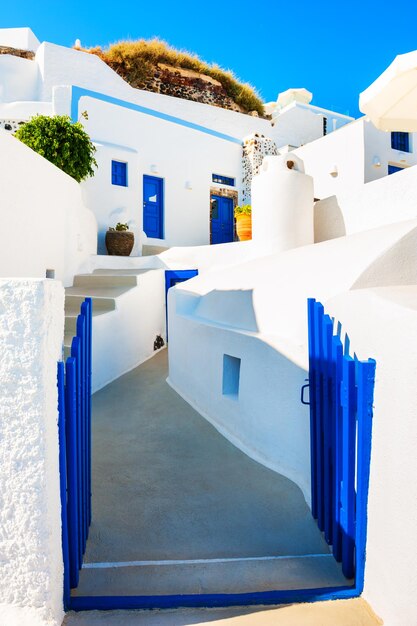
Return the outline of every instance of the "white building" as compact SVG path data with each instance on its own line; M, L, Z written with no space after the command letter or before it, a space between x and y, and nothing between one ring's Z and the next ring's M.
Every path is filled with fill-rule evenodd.
M203 104L132 88L96 56L48 43L39 43L29 29L1 29L0 45L34 51L30 58L22 58L9 54L0 55L0 127L13 131L19 122L37 114L69 114L76 121L86 109L89 121L82 120L97 148L98 169L96 175L82 185L86 204L96 215L99 230L98 251L105 254L104 235L107 228L118 222L128 222L137 237L133 255L141 254L141 243L166 248L175 245L195 245L234 241L233 206L250 198L251 176L242 176L242 145L244 138L254 134L270 138L268 153L284 146L297 147L323 136L328 117L327 132L340 127L353 119L293 99L270 121ZM257 160L253 152L264 149L255 143L248 160Z
M391 626L414 623L417 503L415 481L416 406L411 391L415 382L417 211L417 169L403 167L414 164L413 137L395 136L378 132L365 120L354 121L295 99L272 112L272 121L131 88L96 56L47 43L39 44L28 29L0 30L0 45L34 51L28 58L0 54L0 162L3 176L0 182L0 206L9 220L11 209L22 242L19 249L11 237L0 248L1 274L44 277L48 268L67 286L80 268L128 271L151 270L114 304L114 309L94 319L93 334L100 339L101 385L149 356L157 324L165 325L164 269L168 267L198 268L201 275L169 292L170 356L169 383L232 441L253 458L292 479L309 499L310 478L308 410L300 405L299 391L308 372L307 351L306 297L320 298L329 312L344 323L359 357L375 356L377 364L368 518L368 537L364 595ZM6 426L11 412L20 430L4 429L11 450L23 455L5 467L3 523L9 530L1 545L7 544L2 616L22 614L21 623L58 623L62 616L62 559L59 530L58 448L55 373L64 334L63 289L51 281L2 282L3 302L12 315L1 317L6 358L1 362L9 384L1 387ZM99 172L81 186L9 135L19 122L37 113L70 114L75 121L87 109L86 127L98 148ZM210 246L216 213L251 195L252 176L259 171L253 190L253 209L276 211L272 229L254 229L254 241ZM105 229L119 221L129 221L137 237L136 255L140 253L143 229L150 245L163 247L180 246L151 259L96 256L96 227L93 212L98 223L100 252ZM20 555L18 572L14 570L16 556L10 546L23 545L21 527L9 521L26 512L28 502L19 491L29 475L39 481L29 495L37 516L30 520L29 559ZM297 231L291 217L300 207L304 226ZM30 382L29 393L14 384L16 374ZM389 177L388 166L406 169ZM16 358L16 346L31 358ZM322 200L316 203L313 228L313 196ZM19 477L20 483L8 480L8 475ZM219 241L231 241L231 231Z

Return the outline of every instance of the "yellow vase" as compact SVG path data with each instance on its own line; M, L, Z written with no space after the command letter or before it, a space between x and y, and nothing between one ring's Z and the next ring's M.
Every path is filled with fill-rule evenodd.
M236 230L238 237L240 241L246 241L252 239L252 230L251 215L241 214L236 217Z

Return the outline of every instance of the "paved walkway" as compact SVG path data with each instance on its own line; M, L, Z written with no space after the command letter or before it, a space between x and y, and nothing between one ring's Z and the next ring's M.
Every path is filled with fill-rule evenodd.
M311 515L300 490L293 482L253 461L226 440L167 385L167 353L165 349L150 360L93 395L93 520L77 595L125 595L249 591L330 585L346 583Z

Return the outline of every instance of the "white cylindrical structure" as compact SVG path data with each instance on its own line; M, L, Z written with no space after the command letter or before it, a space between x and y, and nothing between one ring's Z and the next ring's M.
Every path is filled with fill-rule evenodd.
M313 179L304 173L304 168L302 160L292 153L279 156L265 156L260 172L252 181L252 238L255 244L261 248L267 254L314 243L314 198Z

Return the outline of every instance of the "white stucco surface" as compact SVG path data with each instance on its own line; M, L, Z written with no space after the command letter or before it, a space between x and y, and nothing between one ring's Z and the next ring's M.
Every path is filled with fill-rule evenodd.
M306 173L312 176L314 180L314 193L316 198L323 199L334 195L338 198L349 195L354 192L362 193L362 189L366 183L388 177L388 164L405 168L415 165L417 161L416 140L417 134L413 133L410 137L410 152L404 152L391 148L391 133L377 130L367 118L362 118L344 126L336 131L300 147L294 151L304 162ZM393 222L398 217L394 214Z
M315 223L317 240L328 239L354 233L404 220L416 219L417 215L417 167L410 167L394 174L373 181L361 186L353 187L315 204Z
M58 282L48 280L0 279L0 418L1 424L0 455L0 579L0 624L7 626L60 626L63 616L63 575L58 457L57 404L57 362L61 357L64 320L64 290Z
M268 120L200 103L133 88L97 56L46 42L36 46L35 60L29 60L7 55L0 57L0 121L10 129L9 120L24 120L35 114L71 114L71 86L95 92L98 96L81 96L75 118L87 109L90 118L83 122L98 147L99 170L96 177L82 184L85 200L97 217L99 232L99 254L105 253L104 234L115 221L127 221L135 234L136 243L132 255L141 254L143 223L143 175L153 175L163 179L164 197L164 214L161 238L147 240L146 244L166 247L177 246L204 245L210 243L210 188L225 194L224 185L213 183L212 174L234 178L234 185L226 190L238 192L237 203L243 203L248 192L243 183L241 141L250 134L268 137L274 154L275 144L299 146L323 136L323 117L333 116L339 125L351 119L304 103L295 102L282 109L274 125ZM128 187L112 186L110 160L124 160L128 166ZM16 40L24 34L23 28L7 34ZM120 102L116 105L100 100L101 96L115 98ZM147 108L148 114L131 108L130 104ZM170 116L177 121L161 119L161 114ZM235 141L230 141L220 135L226 135Z
M414 392L415 386L417 354L417 289L415 285L356 290L326 301L326 311L341 320L348 332L355 350L360 358L376 358L376 370L370 484L368 506L368 534L366 558L364 597L388 626L413 625L417 623L416 605L417 585L415 558L417 551L417 488L415 478L416 473L417 411Z
M277 156L265 156L259 173L252 181L252 239L254 244L262 253L274 253L293 248L310 244L314 242L313 191L313 179L304 173L304 167L300 158L291 154Z
M99 148L101 171L97 176L83 184L86 200L94 209L99 219L101 243L105 231L111 224L118 212L133 224L137 234L143 231L143 175L155 176L163 180L164 210L162 239L147 238L147 245L179 246L208 244L210 240L210 188L212 184L212 174L217 172L226 174L236 179L236 188L240 189L241 167L241 146L186 127L127 109L86 97L81 99L80 110L87 110L90 118L84 125L92 138L100 144L112 144L106 148ZM111 184L111 159L128 162L128 187L122 187ZM111 116L117 116L118 124L108 124ZM121 154L121 148L116 146L124 146L131 151ZM104 252L102 244L98 251Z
M0 255L0 276L17 276L45 277L47 269L55 271L55 276L66 285L72 284L73 276L89 256L95 252L97 238L96 223L93 213L87 209L83 201L80 186L77 182L5 131L0 130L0 170L2 174L0 181L0 215L4 227Z
M38 92L40 80L40 73L39 68L34 60L26 59L15 56L5 54L0 56L0 102L10 102L26 100L36 100L38 96Z
M92 386L94 392L140 364L154 355L154 342L157 335L161 335L166 342L165 275L164 269L148 269L137 275L137 285L116 299L116 310L93 317L93 367Z
M417 224L415 220L313 245L301 247L214 271L207 272L171 290L169 295L170 383L180 393L226 436L250 456L294 480L309 501L310 468L309 461L309 428L308 411L300 402L300 389L307 375L307 297L314 297L325 303L329 298L354 288L369 266L416 231ZM232 398L222 392L223 354L241 359L239 393ZM400 263L396 270L390 269L390 279L395 282L403 273Z
M30 28L26 27L20 28L0 28L0 46L11 47L35 52L40 45L39 41Z

